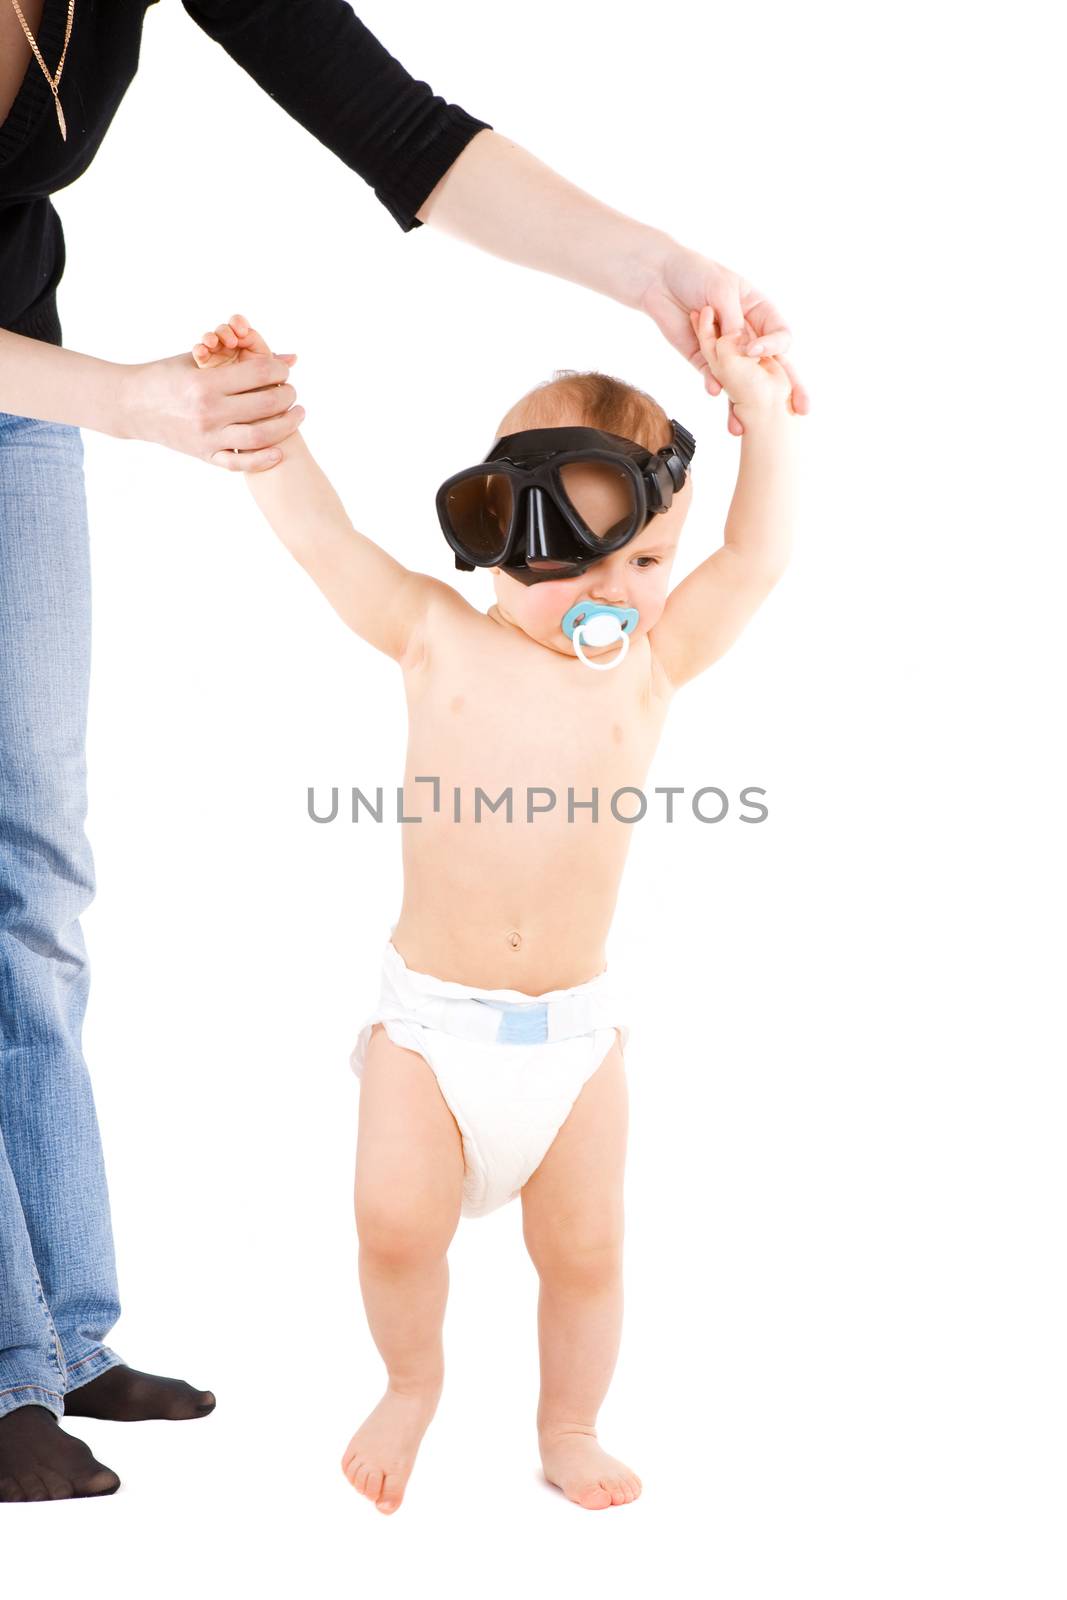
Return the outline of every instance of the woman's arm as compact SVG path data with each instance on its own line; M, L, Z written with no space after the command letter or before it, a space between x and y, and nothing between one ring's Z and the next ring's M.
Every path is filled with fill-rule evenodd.
M723 335L743 331L742 355L777 356L792 385L792 410L799 415L809 411L809 398L784 355L791 342L790 331L775 306L737 274L660 232L610 208L561 176L519 145L490 129L477 134L455 160L417 212L417 218L505 259L573 281L648 314L671 344L703 374L707 391L716 396L722 389L708 365L692 328L691 313L710 305ZM729 430L739 436L744 429L730 406Z
M0 411L93 429L113 436L157 443L209 461L218 452L224 452L216 464L235 471L256 472L266 466L265 448L282 443L299 425L299 415L288 414L296 395L289 379L291 357L263 355L233 371L200 371L187 353L140 364L116 363L0 329Z
M406 232L428 222L504 259L577 282L647 313L677 350L699 370L711 395L721 392L690 329L690 312L710 304L723 332L746 331L743 354L776 355L792 381L794 412L808 411L808 397L784 356L792 336L776 306L735 273L664 234L604 205L458 105L447 102L394 58L342 0L182 0L187 12L274 100L363 178ZM730 406L729 431L741 435L743 427Z
M346 0L182 0L186 12L282 108L367 183L404 231L420 227L415 211L470 139L489 124L435 94L429 84L413 76L364 25Z
M678 247L669 236L620 213L574 185L522 147L492 129L478 134L451 166L416 213L420 219L504 259L565 278L638 309L651 284L661 276L668 252Z
M91 428L118 437L122 410L120 391L123 366L15 333L0 328L0 410L21 416Z

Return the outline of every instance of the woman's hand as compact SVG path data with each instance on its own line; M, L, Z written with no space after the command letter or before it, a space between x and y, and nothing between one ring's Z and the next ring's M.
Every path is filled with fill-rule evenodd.
M709 365L693 325L693 315L710 306L722 337L739 332L738 348L744 356L774 356L788 377L791 388L791 410L798 415L809 411L809 398L785 354L791 343L791 333L775 306L742 278L717 263L679 245L672 245L664 254L640 298L640 307L653 319L669 342L703 374L707 392L717 396L723 388ZM729 432L739 436L745 430L731 403L728 421Z
M200 368L190 352L134 366L122 372L120 401L122 420L119 436L162 444L231 471L258 471L271 468L277 459L270 450L296 431L304 417L303 407L294 406L295 391L287 376L296 356L241 351L242 360L215 367Z

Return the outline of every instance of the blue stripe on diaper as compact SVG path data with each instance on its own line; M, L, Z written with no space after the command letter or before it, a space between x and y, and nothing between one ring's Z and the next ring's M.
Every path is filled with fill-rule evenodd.
M500 1002L480 1000L478 1002L501 1012L499 1028L496 1037L496 1043L525 1044L534 1044L546 1042L548 1038L548 1002L526 1004L517 1002Z

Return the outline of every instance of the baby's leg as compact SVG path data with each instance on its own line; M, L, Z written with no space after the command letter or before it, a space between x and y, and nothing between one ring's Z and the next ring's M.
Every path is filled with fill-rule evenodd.
M602 1450L596 1438L596 1418L617 1360L622 1320L623 1175L627 1126L627 1096L622 1050L617 1041L583 1088L551 1147L522 1190L524 1239L541 1281L538 1315L541 1374L541 1392L537 1418L541 1455L546 1477L580 1505L595 1510L632 1501L641 1491L641 1481L631 1469Z
M385 1395L351 1440L341 1464L351 1483L387 1514L399 1506L421 1439L436 1408L443 1381L442 1327L448 1288L447 1248L459 1220L464 1169L461 1136L429 1066L417 1053L394 1045L381 1025L374 1026L361 1077L355 1196L360 1281L371 1333L388 1369L388 1385Z

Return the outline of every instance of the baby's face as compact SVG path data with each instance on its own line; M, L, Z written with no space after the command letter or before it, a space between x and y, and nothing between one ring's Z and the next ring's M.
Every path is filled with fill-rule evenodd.
M681 530L691 502L692 484L688 478L665 513L655 516L631 542L595 562L579 576L524 585L500 567L492 568L498 610L505 619L521 628L537 644L574 658L574 646L559 624L572 605L585 600L616 606L634 607L640 615L634 635L646 634L660 618L667 598L670 576ZM586 654L594 658L617 653L617 644L599 646L583 645Z

